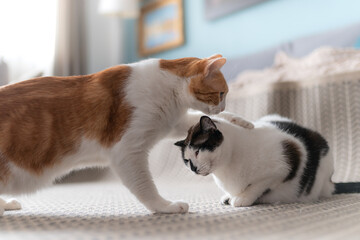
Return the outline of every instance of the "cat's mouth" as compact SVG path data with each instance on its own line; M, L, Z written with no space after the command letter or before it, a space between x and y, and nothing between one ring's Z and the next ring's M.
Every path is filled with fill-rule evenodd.
M200 168L197 172L196 170L196 174L203 176L207 176L208 175L211 173L211 168L212 170L211 163L209 166Z
M207 114L212 115L219 114L222 110L221 109L216 107L217 108L208 107L206 115Z
M197 173L202 176L206 176L210 174L209 172L204 172L206 173Z
M210 172L206 172L196 171L192 171L197 175L206 176L210 174Z

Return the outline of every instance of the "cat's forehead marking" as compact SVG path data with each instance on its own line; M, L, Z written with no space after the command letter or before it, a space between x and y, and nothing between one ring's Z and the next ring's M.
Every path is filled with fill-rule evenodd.
M184 158L187 159L192 159L194 156L194 150L192 148L188 147L186 147L184 154Z
M220 71L216 71L209 77L207 77L211 79L207 79L207 84L203 84L203 76L199 75L192 78L190 83L189 86L189 91L199 100L206 103L213 105L218 105L222 100L219 94L221 92L222 92L226 95L228 92L228 86L225 79Z
M188 149L191 151L199 149L207 150L212 151L219 146L220 146L223 140L223 136L221 132L220 131L212 132L205 132L201 130L200 122L188 129L188 134L184 142L185 146L185 150ZM213 121L217 123L219 122Z
M188 58L183 58L170 60L166 60L162 59L159 62L161 70L162 69L167 70L180 77L189 77L197 75L201 73L205 67L206 63L201 59L192 57L186 57Z
M198 134L201 130L200 125L200 123L196 123L198 124L192 126L188 131L188 134L185 140L185 143L188 147L188 145L192 145L190 144L192 143L194 139Z
M227 93L228 91L228 87L225 79L223 75L219 69L212 70L210 75L205 73L213 59L223 57L220 55L215 55L205 59L194 58L190 57L171 60L166 60L160 59L159 64L160 68L169 71L174 74L180 77L190 78L190 83L188 87L189 92L198 100L207 104L212 105L218 105L222 100L219 94L220 92Z

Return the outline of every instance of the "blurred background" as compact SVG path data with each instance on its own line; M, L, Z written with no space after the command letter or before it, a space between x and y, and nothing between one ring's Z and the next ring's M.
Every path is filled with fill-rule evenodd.
M320 132L329 142L334 156L335 170L332 180L338 183L353 183L348 190L352 192L360 192L360 0L0 0L0 86L41 76L52 75L62 76L90 74L118 64L125 64L149 58L207 57L216 53L222 54L228 61L221 70L229 84L226 110L240 115L249 120L255 120L267 114L278 113ZM127 189L119 185L108 169L89 169L73 172L59 181L54 187L34 195L19 197L24 210L7 212L0 218L0 239L199 239L360 239L360 194L337 195L330 199L303 204L259 205L248 208L235 208L222 206L218 203L222 193L212 182L211 176L203 177L194 174L184 166L179 149L174 146L175 139L163 139L149 153L149 166L160 193L168 199L182 199L190 204L190 214L152 215L134 198Z
M219 52L228 58L246 56L269 49L299 38L354 25L360 24L360 1L354 0L185 0L166 0L160 1L142 0L0 0L0 84L6 84L44 75L73 75L93 73L116 64L129 63L148 57L165 58L176 58L188 56L206 57ZM354 36L351 43L355 47L360 45Z

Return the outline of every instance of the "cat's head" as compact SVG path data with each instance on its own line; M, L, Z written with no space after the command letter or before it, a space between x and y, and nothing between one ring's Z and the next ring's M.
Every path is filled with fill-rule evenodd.
M188 130L188 134L185 140L182 140L175 143L175 145L181 147L182 157L184 162L187 167L192 171L198 174L205 176L211 173L215 170L220 154L219 148L223 141L223 135L218 129L214 122L210 118L206 116L202 116L197 124L193 126Z
M179 77L184 78L188 81L187 94L189 97L189 107L203 112L207 114L217 114L225 109L226 100L226 96L228 92L228 87L225 79L220 71L221 67L226 63L226 59L219 54L210 57L201 59L197 58L183 58L171 60L160 60L160 68L171 72Z

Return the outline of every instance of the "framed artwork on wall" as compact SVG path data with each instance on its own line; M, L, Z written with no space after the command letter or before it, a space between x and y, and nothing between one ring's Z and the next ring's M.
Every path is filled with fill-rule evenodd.
M205 0L205 13L206 19L210 20L218 18L234 12L251 6L259 3L267 1L268 0Z
M182 0L164 0L153 2L143 7L141 11L139 19L138 32L139 40L138 44L139 56L145 56L150 55L182 45L184 42L183 5Z

